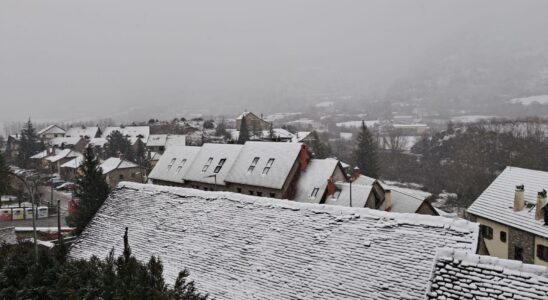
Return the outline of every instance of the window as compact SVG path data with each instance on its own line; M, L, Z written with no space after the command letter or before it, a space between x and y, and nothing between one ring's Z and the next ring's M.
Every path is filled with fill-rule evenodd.
M259 157L255 157L252 161L251 164L248 169L248 174L251 174L253 171L259 160Z
M213 159L211 156L207 161L205 165L203 167L202 172L206 172L210 165Z
M237 191L238 193L242 193L242 189L241 188L237 188Z
M172 158L172 159L169 165L167 166L168 170L170 170L175 162L176 162L176 158Z
M503 231L501 231L500 234L500 241L502 242L506 242L507 240L507 233Z
M548 247L547 247L543 245L537 245L537 257L542 260L544 261L548 261Z
M180 173L181 169L182 171L182 166L178 166L176 172L177 174Z
M123 180L124 179L124 175L122 174L120 174L119 177L120 180Z
M484 238L489 240L493 239L493 229L491 227L484 225L480 225L481 229L481 233L483 237Z
M249 190L249 195L254 195L254 192L251 190Z
M514 259L516 260L523 261L523 248L516 246L515 245L514 252Z
M218 173L219 172L226 161L226 159L221 159L218 164L214 170L214 173Z
M187 159L183 159L180 163L179 165L182 167L183 166L184 166L187 161Z
M276 194L274 193L270 193L270 197L273 198L277 197L276 196Z
M262 192L257 192L257 196L262 197Z
M338 199L340 197L341 191L342 190L338 189L333 193L332 198L334 199Z
M270 158L267 163L264 169L263 168L263 173L261 174L265 175L268 174L269 171L274 162L274 158Z
M319 188L318 187L314 187L312 191L310 196L311 198L315 198L317 195L319 191Z

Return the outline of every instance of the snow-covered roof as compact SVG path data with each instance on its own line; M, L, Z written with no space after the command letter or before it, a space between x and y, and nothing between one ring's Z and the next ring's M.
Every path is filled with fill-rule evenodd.
M373 183L377 181L377 179L363 175L360 175L357 179L352 182L356 184L367 185L373 185ZM382 186L384 186L383 184Z
M115 157L110 157L101 163L100 168L102 169L103 173L103 174L107 174L117 169L136 168L140 167L136 164L132 162Z
M301 132L297 132L294 136L293 134L293 141L296 142L301 142L308 137L311 133L312 132L306 131L299 131Z
M41 136L45 134L65 134L66 131L62 128L56 125L50 125L45 128L37 132L37 134Z
M418 198L411 194L404 193L396 189L391 190L392 201L392 205L390 209L391 212L406 213L415 213L420 207L424 203L425 199ZM385 202L384 201L378 209L385 210Z
M293 201L311 203L320 203L322 197L325 193L328 181L335 171L339 161L332 159L312 159L305 170L300 175L297 186L297 192Z
M74 169L78 169L83 162L83 156L79 156L61 165L61 168L67 168Z
M538 265L524 264L520 261L501 259L489 256L481 256L454 249L440 249L436 256L435 267L431 277L426 299L522 299L535 300L548 299L548 268Z
M66 137L57 137L50 140L49 143L51 146L60 147L73 146L77 144L82 138L78 136L76 137L68 137L64 136Z
M133 145L138 139L146 143L149 137L150 133L150 126L126 126L124 127L107 127L104 131L102 137L107 138L111 133L115 131L119 131L122 135L127 137Z
M186 135L156 134L152 135L150 135L147 141L147 146L152 147L160 147L162 146L166 148L166 149L170 147L177 146L185 146L186 144Z
M47 149L34 155L29 158L34 159L43 159L51 155L56 155L61 150L54 148L52 150L51 148L52 154L48 153L48 151Z
M201 148L187 172L183 175L183 179L199 182L214 184L216 179L217 185L225 185L225 179L239 154L242 149L242 145L226 144L212 144L206 143ZM225 162L216 174L215 171L222 159ZM167 157L164 154L162 158Z
M149 161L159 161L162 156L163 155L157 152L152 152L151 150L150 155Z
M51 162L54 163L64 158L72 158L82 156L82 154L76 151L74 151L70 149L62 149L64 150L60 150L56 155L52 156L46 157L46 161L47 160Z
M535 209L526 208L516 213L513 208L516 185L524 185L524 194L526 202L535 206L538 192L548 188L548 172L527 169L514 167L507 167L475 201L468 209L468 213L481 217L515 228L547 238L548 236L548 226L545 226L543 220L534 220Z
M302 143L285 143L257 142L247 141L244 145L236 161L230 170L225 180L228 182L256 186L278 189L281 189L286 181L293 166L294 166L302 147ZM249 167L254 166L252 169Z
M71 249L70 256L74 258L105 257L113 247L118 255L122 252L123 245L121 241L125 228L129 227L129 242L133 253L140 261L148 261L151 255L159 256L164 262L164 275L167 282L173 282L183 268L187 267L199 291L207 293L217 299L386 299L424 299L437 248L444 247L475 251L478 232L477 224L464 221L424 215L387 213L373 210L302 203L223 192L208 192L190 189L128 183L122 183L109 197Z
M156 147L165 146L166 144L167 138L167 134L152 134L154 135L150 135L147 141L147 146L152 147Z
M342 206L346 207L350 207L350 202L352 203L352 207L357 208L362 208L366 205L368 198L372 191L373 186L369 185L352 184L351 187L350 183L342 182L336 182L337 191L326 199L325 204L330 205ZM352 199L350 200L350 193L352 194Z
M103 148L108 142L109 141L105 138L101 138L102 137L98 138L91 138L86 146L87 147L89 146L94 147L98 147Z
M96 137L96 136L100 130L99 131L99 127L94 126L96 127L76 126L78 127L72 127L68 129L67 130L65 134L66 137L80 137L90 139Z
M168 135L165 147L167 148L177 146L185 146L186 144L186 135Z
M148 178L158 180L180 183L183 183L183 175L186 174L200 149L200 147L187 146L179 147L169 147L160 158L153 169L148 176Z

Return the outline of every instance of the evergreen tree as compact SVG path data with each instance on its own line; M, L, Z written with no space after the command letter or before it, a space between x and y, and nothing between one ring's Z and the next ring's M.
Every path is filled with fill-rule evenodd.
M326 143L322 142L320 137L318 133L314 130L311 134L311 136L310 140L306 143L307 145L315 155L315 158L322 159L329 157L331 154L331 149L328 143Z
M248 127L246 123L246 118L244 117L242 117L241 122L239 135L238 140L238 144L243 144L250 139L250 135Z
M146 166L147 161L146 156L146 149L144 143L139 139L136 143L136 148L134 156L134 159L135 163L136 163L142 167Z
M0 195L3 195L8 194L9 182L9 178L7 173L9 170L9 168L6 162L4 155L4 153L0 151ZM1 207L1 202L0 205Z
M224 119L222 119L220 123L217 125L215 133L215 136L221 136L227 138L225 139L229 139L231 137L230 133L227 132L226 127L226 123Z
M106 199L109 193L109 188L103 176L102 171L91 147L85 149L83 164L80 167L76 180L78 187L75 192L75 196L80 199L79 205L75 213L67 217L67 223L71 226L76 228L75 230L76 234L80 234L96 213Z
M44 150L45 148L44 144L40 140L36 131L30 119L30 117L25 126L21 132L21 136L19 150L17 158L17 164L21 167L28 168L30 164L30 157Z
M124 157L124 158L131 161L135 161L135 156L130 141L119 131L113 131L107 138L107 143L105 148L105 153L107 157L119 157L121 153Z
M367 128L364 122L362 121L361 131L357 135L356 145L353 154L355 163L360 169L361 173L367 176L374 178L378 178L378 173L377 150L378 146L375 142L371 134Z

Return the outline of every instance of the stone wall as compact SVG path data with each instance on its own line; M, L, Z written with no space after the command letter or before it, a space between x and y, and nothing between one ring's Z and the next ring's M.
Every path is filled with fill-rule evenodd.
M508 246L508 259L515 259L515 247L521 247L523 250L523 262L533 264L534 262L535 251L534 246L534 235L530 233L517 229L509 227Z

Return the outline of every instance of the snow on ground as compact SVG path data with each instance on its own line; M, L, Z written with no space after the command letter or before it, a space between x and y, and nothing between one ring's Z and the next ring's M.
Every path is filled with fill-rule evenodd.
M542 105L543 104L548 104L548 95L538 95L536 96L517 98L511 99L509 102L513 104L521 104L525 106L531 105L532 104L536 102L537 103Z
M487 120L491 119L496 118L496 116L480 115L462 115L464 116L459 116L451 118L452 123L453 122L460 123L474 123L483 120Z
M349 121L337 123L336 124L337 127L356 128L357 128L361 127L362 121L363 120L359 120L355 121ZM378 120L372 120L368 121L365 121L365 125L368 127L372 127L380 123L380 121Z

